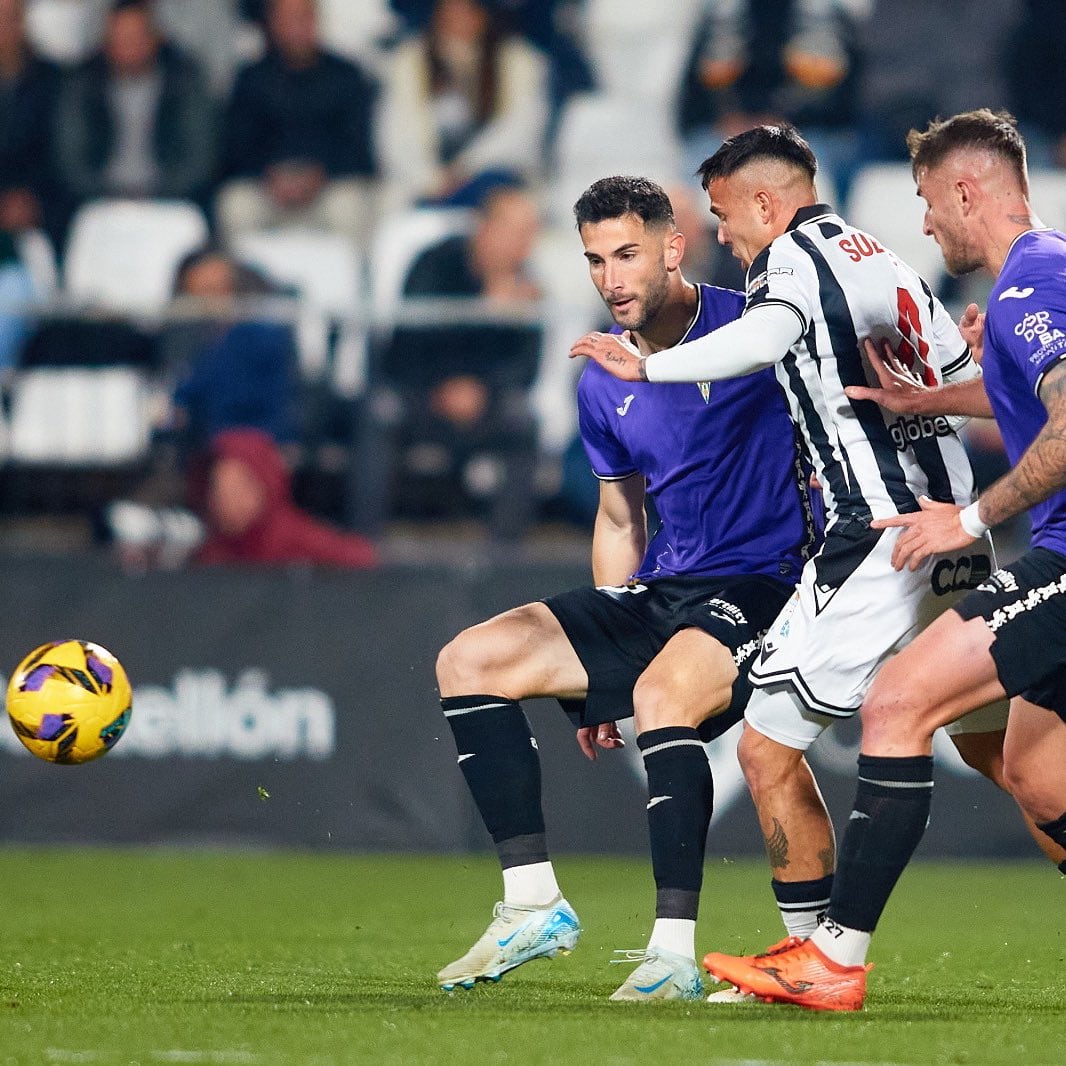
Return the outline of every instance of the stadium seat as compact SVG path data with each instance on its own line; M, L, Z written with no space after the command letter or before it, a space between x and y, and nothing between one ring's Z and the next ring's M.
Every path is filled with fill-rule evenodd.
M923 234L924 202L917 194L909 163L868 164L861 169L854 180L849 197L848 221L876 237L883 245L916 270L936 293L945 271L940 250L934 239Z
M452 235L469 232L473 224L473 214L466 209L450 208L417 208L392 215L382 220L375 235L372 251L373 268L370 279L370 308L373 328L381 337L390 335L403 298L403 289L407 275L416 258L423 250Z
M33 45L41 55L58 63L68 65L82 61L96 47L102 32L103 18L108 6L106 0L29 0L26 12L27 33Z
M546 207L551 225L572 226L572 206L580 194L594 181L607 175L628 174L642 175L668 186L677 180L681 169L681 148L672 124L664 115L661 122L642 117L639 136L634 134L634 110L631 102L596 93L583 93L572 96L563 109L556 138L553 177L548 186Z
M320 378L329 371L334 385L344 394L353 395L361 389L364 377L366 333L363 323L363 292L364 264L359 251L346 236L328 231L288 229L248 232L234 236L233 251L238 258L262 271L279 284L295 289L301 299L301 312L296 326L301 372L309 378Z
M1066 229L1066 172L1048 169L1030 170L1030 201L1036 214L1043 224L1061 230Z
M361 0L356 5L349 0L318 0L318 12L321 41L326 48L362 64L375 73L379 73L385 58L382 42L388 40L397 30L400 21L390 9L388 0Z
M648 110L661 111L664 119L668 119L676 98L684 61L704 0L673 0L669 7L669 17L664 17L662 9L646 0L585 0L585 39L596 77L596 84L613 97L625 100L630 108L630 137L634 137L639 122L639 138L656 128L648 119ZM639 119L633 109L634 102L640 103Z
M103 467L135 464L147 458L150 430L148 385L143 372L127 367L98 368L44 368L18 371L10 385L10 412L6 455L11 463L57 467Z
M186 254L208 241L208 226L200 208L187 201L98 200L85 205L74 215L65 259L64 288L71 300L119 314L150 315L161 311L171 297L176 266Z

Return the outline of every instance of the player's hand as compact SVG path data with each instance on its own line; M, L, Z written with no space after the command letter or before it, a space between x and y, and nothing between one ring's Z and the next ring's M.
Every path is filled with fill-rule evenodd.
M591 332L580 339L571 347L570 358L583 356L593 360L614 376L625 381L638 381L647 380L643 370L644 358L632 342L630 333L627 331L620 335L597 332Z
M847 386L844 391L849 398L859 400L871 400L889 411L900 414L924 413L922 405L924 397L930 390L917 376L900 361L889 343L885 340L879 345L868 338L863 341L865 354L878 379L879 387Z
M956 550L967 546L975 541L962 527L959 517L962 508L952 503L937 502L921 495L918 500L921 511L873 521L871 525L876 529L903 527L903 531L898 538L893 550L892 565L898 571L908 567L913 571L930 555Z
M976 303L970 303L966 308L958 324L960 332L969 347L976 362L981 363L983 356L983 339L985 316L980 310Z
M594 727L580 727L576 733L578 745L589 760L596 761L597 757L596 745L607 750L625 747L625 742L619 733L615 722L607 722Z

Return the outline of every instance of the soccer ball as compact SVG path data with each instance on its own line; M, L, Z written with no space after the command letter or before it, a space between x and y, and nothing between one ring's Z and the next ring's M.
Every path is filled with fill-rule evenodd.
M110 750L122 735L130 720L132 705L131 687L123 667L111 653L97 644L79 640L63 640L42 645L27 655L17 667L7 687L6 707L13 729L24 746L38 758L55 763L74 764L96 759Z

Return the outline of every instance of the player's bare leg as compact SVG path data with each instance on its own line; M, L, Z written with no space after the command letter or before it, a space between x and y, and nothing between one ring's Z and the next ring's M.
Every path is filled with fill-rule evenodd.
M1004 775L1004 746L1006 730L999 730L994 732L957 734L952 737L955 747L967 765L977 770L1004 791L1011 792ZM1037 845L1052 864L1066 874L1066 849L1056 843L1041 830L1031 816L1019 804L1019 809L1027 829Z
M1059 847L1066 845L1066 796L1061 769L1066 763L1066 723L1054 712L1017 697L1013 701L1004 747L1005 775L1010 791L1041 832Z
M553 614L539 602L512 610L461 633L439 653L436 674L444 712L455 737L460 767L497 850L503 872L504 898L497 904L491 925L465 955L440 971L438 981L442 988L471 987L478 980L496 981L509 970L532 959L570 951L581 933L578 918L560 891L548 854L541 802L541 775L535 740L518 700L546 694L580 699L587 687L587 674Z
M756 808L773 877L780 881L802 881L822 878L832 873L835 865L835 843L832 826L822 797L803 751L785 746L765 736L746 723L738 748L738 754Z

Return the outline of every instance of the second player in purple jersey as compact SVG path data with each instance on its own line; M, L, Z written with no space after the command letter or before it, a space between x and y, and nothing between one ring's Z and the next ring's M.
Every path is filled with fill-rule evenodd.
M621 382L592 362L585 368L578 390L580 432L593 469L600 480L614 480L643 472L661 522L633 579L641 581L678 575L760 574L795 583L816 539L814 513L793 425L772 368L746 377L710 383L658 384ZM744 303L743 294L701 283L697 315L683 340L699 337L740 316Z
M986 315L983 369L985 389L996 416L1011 465L1015 466L1047 421L1047 411L1039 396L1041 382L1050 367L1066 358L1066 234L1052 230L1028 230L1015 239L989 297ZM1066 555L1066 489L1031 507L1032 544Z

